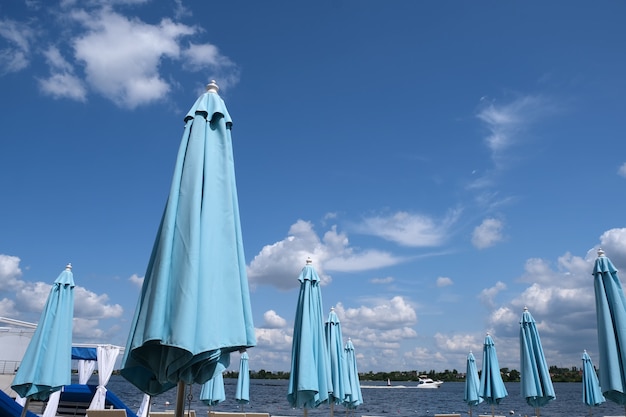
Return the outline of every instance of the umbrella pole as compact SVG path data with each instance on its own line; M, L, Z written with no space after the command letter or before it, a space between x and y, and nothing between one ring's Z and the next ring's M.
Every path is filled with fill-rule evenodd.
M21 417L25 417L27 413L29 405L30 399L31 398L27 397L24 405L23 408L21 415Z
M495 417L494 405L492 403L491 407L492 417Z
M330 406L330 417L334 417L334 401L331 401Z
M184 411L185 384L183 380L178 382L177 391L177 395L175 411L175 417L183 417Z
M304 414L303 412L304 417L308 417L308 410L305 406L304 410Z

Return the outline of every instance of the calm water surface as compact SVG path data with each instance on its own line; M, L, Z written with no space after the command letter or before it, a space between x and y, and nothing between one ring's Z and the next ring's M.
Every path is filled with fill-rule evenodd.
M364 404L358 407L352 416L370 415L388 417L431 417L437 413L457 413L468 415L468 407L463 401L464 383L446 382L439 389L393 388L362 388ZM301 417L304 411L291 408L286 400L287 380L251 380L250 403L243 408L247 412L267 412L273 415ZM554 383L557 399L539 410L542 417L589 416L589 408L582 403L582 385L578 383ZM508 416L529 416L534 415L533 411L520 396L520 383L507 383L508 396L495 409L496 414ZM138 410L143 394L121 377L113 375L107 387L124 401L131 409ZM234 400L236 379L225 379L226 401L211 408L216 411L239 411L240 405ZM152 399L152 411L173 410L175 401L176 388ZM608 401L602 405L592 409L593 416L624 416L624 407ZM190 399L190 408L196 410L198 417L206 417L208 409L199 399L200 385L193 385ZM323 405L316 409L309 410L308 415L314 417L329 415L329 405ZM491 408L483 403L473 409L473 415L484 414L491 414ZM340 417L347 416L344 406L335 406L335 416ZM362 385L385 385L380 383L362 381ZM403 382L397 385L410 385Z

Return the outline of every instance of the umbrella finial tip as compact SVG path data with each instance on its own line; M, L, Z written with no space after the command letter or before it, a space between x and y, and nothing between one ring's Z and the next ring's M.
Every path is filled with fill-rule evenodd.
M599 248L597 252L598 253L598 257L606 256L605 255L605 254L603 250L601 249L603 248Z
M307 257L306 261L306 265L311 265L313 261L312 261L311 257Z
M71 270L72 268L72 264L70 263L69 262L66 266L66 270Z
M526 312L528 312L528 307L526 306L525 305L523 311Z
M219 89L219 87L216 82L215 80L211 80L209 84L207 84L206 89L207 92L214 93L218 93Z

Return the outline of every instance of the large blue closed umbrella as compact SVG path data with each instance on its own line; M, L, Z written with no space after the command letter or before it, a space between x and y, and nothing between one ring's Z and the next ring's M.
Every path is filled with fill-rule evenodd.
M345 353L346 362L348 370L348 378L350 389L350 393L346 395L344 402L345 407L353 410L363 403L363 398L359 378L356 356L354 346L352 340L349 338L344 349Z
M498 360L494 342L491 336L487 334L484 342L483 349L482 368L480 378L479 396L487 403L491 405L492 416L494 416L494 406L500 403L502 399L509 395L502 379Z
M521 393L522 397L526 399L527 404L535 408L536 415L539 416L539 408L544 406L555 399L556 397L537 328L536 323L534 319L525 306L520 323L520 371Z
M205 404L210 407L219 404L225 400L225 393L223 376L223 372L218 372L214 377L207 381L202 385L200 396L200 400Z
M350 393L350 386L348 382L348 372L346 364L343 340L340 322L334 308L332 308L325 325L325 331L326 341L329 353L332 390L329 394L330 410L330 416L334 416L334 404L341 404Z
M121 373L125 378L142 391L151 395L158 395L178 385L177 416L181 416L185 384L204 383L229 364L230 352L256 345L250 302L236 187L231 132L232 120L223 101L217 93L217 85L212 82L207 87L207 92L198 98L185 118L185 127L176 162L170 192L148 265L125 351Z
M469 405L470 409L469 413L472 417L472 407L480 404L483 400L479 394L480 383L475 358L472 352L470 351L467 357L466 364L466 373L464 397L464 401Z
M24 355L11 386L14 391L27 401L23 409L23 416L28 408L28 404L31 399L44 401L48 399L51 393L59 390L65 385L71 384L71 364L74 294L74 281L70 263L54 282L49 294L36 329Z
M311 259L307 259L306 265L298 278L301 284L297 306L293 333L291 367L287 398L290 405L296 408L304 408L304 414L307 415L307 409L316 407L328 401L332 386L330 375L329 355L325 339L323 310L319 276L311 264Z
M582 382L583 384L582 397L583 403L590 407L590 416L592 413L591 408L599 405L605 402L605 398L602 394L596 372L591 359L585 349L582 356L583 368Z
M236 401L241 404L242 410L244 404L248 404L250 400L249 389L250 391L250 379L248 358L248 354L245 351L241 353L240 360L239 372L237 382L235 397Z
M603 393L606 398L618 404L626 405L626 298L616 269L600 248L593 270L597 320L600 373L600 384Z

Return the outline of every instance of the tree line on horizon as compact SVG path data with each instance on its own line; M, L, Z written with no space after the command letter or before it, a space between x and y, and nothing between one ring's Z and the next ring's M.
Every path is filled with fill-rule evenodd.
M424 375L434 380L438 380L446 382L463 382L465 379L465 372L458 372L456 369L439 372L434 370L424 371L419 371L415 370L409 371L376 372L359 372L359 379L362 381L388 381L386 380L401 382L417 381L420 375ZM582 368L573 367L569 368L560 368L556 366L550 366L549 371L553 382L582 382ZM258 371L250 371L250 379L289 379L290 373L282 371L267 371L262 369ZM500 369L503 381L506 382L520 382L520 372L515 369L510 369L505 367ZM238 371L228 371L223 374L224 378L238 378Z

